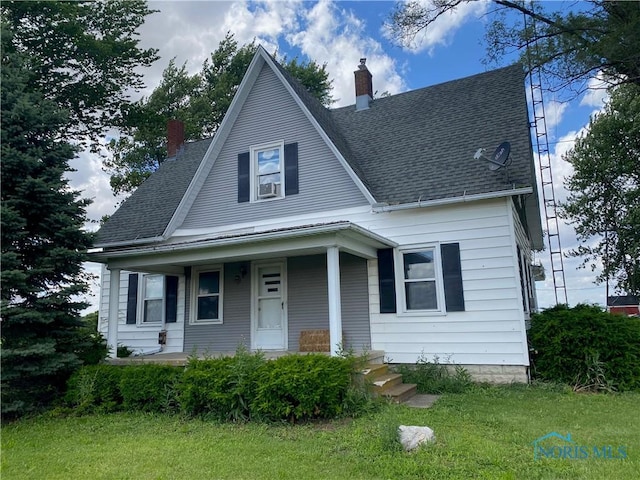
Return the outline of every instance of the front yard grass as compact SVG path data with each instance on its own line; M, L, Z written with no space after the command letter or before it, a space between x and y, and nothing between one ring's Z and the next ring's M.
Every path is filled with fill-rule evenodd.
M2 479L261 479L390 479L413 478L463 479L470 478L503 479L636 479L640 468L640 393L608 395L578 394L547 387L513 386L498 388L475 388L469 393L444 395L432 408L424 410L394 405L385 406L375 413L356 419L303 425L221 424L173 416L142 414L117 414L59 418L43 416L6 425L2 429ZM624 446L627 459L564 459L550 458L534 459L532 441L550 432L569 433L578 446ZM429 426L435 430L436 443L412 453L404 453L395 441L395 430L399 424ZM547 445L562 444L556 440L548 440Z

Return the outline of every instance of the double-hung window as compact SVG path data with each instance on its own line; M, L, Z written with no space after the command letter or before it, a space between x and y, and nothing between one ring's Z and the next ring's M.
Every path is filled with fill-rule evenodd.
M195 270L193 277L193 287L194 291L193 298L193 310L191 323L198 324L209 324L222 323L222 273L221 269L207 269L205 270Z
M142 314L140 318L143 324L151 324L162 323L164 320L164 275L144 275L142 285Z
M272 144L262 145L251 148L253 195L254 200L259 201L280 198L284 197L284 142L278 142Z
M438 270L436 266L436 248L424 248L419 250L402 252L402 268L404 292L404 304L406 312L417 311L439 311L438 276Z
M459 243L445 243L437 245L424 245L408 246L398 249L378 249L378 276L381 314L395 314L413 316L430 315L464 311L465 307Z

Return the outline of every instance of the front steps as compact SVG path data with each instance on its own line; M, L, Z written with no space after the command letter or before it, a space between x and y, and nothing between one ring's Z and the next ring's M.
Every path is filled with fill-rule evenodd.
M387 364L379 363L369 363L362 369L362 374L365 380L372 386L372 390L375 395L384 397L395 403L402 403L413 397L416 393L417 388L416 384L407 384L403 383L401 374L390 372Z

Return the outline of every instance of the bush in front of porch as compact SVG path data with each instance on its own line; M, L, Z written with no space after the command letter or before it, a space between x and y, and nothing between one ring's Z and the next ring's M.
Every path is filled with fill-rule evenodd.
M266 360L260 352L252 353L240 348L234 356L202 359L192 358L185 368L154 364L121 366L115 365L102 365L82 368L70 380L66 400L68 406L80 413L122 411L146 411L167 413L180 412L188 416L214 419L220 421L240 421L257 420L298 422L307 420L333 418L343 415L356 415L367 407L369 398L365 386L352 381L359 362L355 358L330 357L323 354L288 355L274 360Z

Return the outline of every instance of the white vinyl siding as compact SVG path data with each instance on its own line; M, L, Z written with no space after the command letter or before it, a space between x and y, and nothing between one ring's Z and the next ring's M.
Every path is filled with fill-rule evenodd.
M132 272L121 270L118 317L118 344L124 345L137 352L153 351L159 348L158 335L161 330L167 330L167 342L162 351L168 353L182 352L184 344L185 286L184 276L179 276L178 287L177 321L172 323L162 323L150 324L141 329L138 324L126 324L127 299L129 276ZM101 276L101 288L99 308L98 330L106 339L109 308L110 276L111 272L103 266Z
M395 363L413 363L422 353L432 360L435 355L442 361L451 361L459 364L508 365L528 365L528 357L516 260L513 252L510 199L498 199L430 209L425 208L379 214L370 224L358 223L400 244L400 252L406 245L459 242L465 303L465 312L447 312L441 315L380 314L377 271L377 260L369 260L369 285L372 349L381 350ZM402 289L402 283L396 282L396 288Z

